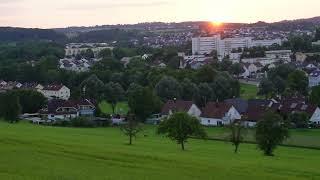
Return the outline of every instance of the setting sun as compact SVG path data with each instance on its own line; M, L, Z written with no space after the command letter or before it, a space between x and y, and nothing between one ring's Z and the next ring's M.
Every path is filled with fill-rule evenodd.
M219 27L223 25L223 23L218 21L212 21L212 25L216 27Z

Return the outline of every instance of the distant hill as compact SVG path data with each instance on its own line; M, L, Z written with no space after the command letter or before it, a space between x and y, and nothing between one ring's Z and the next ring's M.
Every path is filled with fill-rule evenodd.
M320 16L316 17L304 19L288 20L272 23L270 23L268 27L272 29L279 30L289 31L292 30L314 30L315 28L320 26Z
M65 41L66 37L63 33L59 33L51 29L34 29L24 28L4 27L0 27L0 41L3 42L13 42L32 41L38 40L49 41L58 42Z

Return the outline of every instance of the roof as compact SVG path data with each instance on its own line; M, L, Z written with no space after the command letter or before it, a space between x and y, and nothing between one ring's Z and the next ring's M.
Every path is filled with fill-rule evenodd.
M74 108L78 110L80 107L81 106L90 106L95 107L94 103L87 99L77 100L67 100L69 101L58 99L53 99L48 102L47 109L44 110L40 110L40 113L57 114L74 114L77 112L58 112L56 111L60 108Z
M313 71L312 74L311 72L309 76L312 77L319 77L320 75L320 70L315 70L317 71Z
M201 117L209 118L213 118L222 119L225 115L230 109L232 106L233 105L222 102L208 102L202 112Z
M235 107L237 111L241 114L246 113L248 109L248 101L240 98L232 98L234 99L229 99L225 100L225 103L229 104Z
M271 100L255 99L252 99L248 100L248 107L265 107L269 106L272 101Z
M256 122L260 120L264 115L267 111L267 107L256 107L252 106L248 108L248 112L243 116L243 120L254 122Z
M187 101L177 100L178 101L169 100L163 107L161 113L167 115L168 115L170 111L179 111L188 112L193 104L195 104L191 101Z
M43 88L43 90L50 91L58 91L63 88L64 85L60 84L62 85L48 85Z
M310 103L306 101L304 97L290 97L282 100L278 103L276 103L272 105L272 109L277 110L282 113L286 113L287 114L297 112L305 112L310 115L312 115L315 111L317 108L317 106Z

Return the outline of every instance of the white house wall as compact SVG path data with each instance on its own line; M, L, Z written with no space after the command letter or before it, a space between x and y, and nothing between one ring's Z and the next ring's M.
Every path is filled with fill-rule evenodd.
M317 108L310 119L311 122L313 123L320 124L320 109L318 108Z

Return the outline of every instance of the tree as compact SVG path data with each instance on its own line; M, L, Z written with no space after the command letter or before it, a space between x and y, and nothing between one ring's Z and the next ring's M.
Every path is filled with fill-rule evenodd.
M266 79L262 79L262 81L260 83L259 88L258 95L264 95L266 99L267 99L271 96L274 91L274 87L272 82L270 80Z
M207 136L205 131L196 117L191 116L184 112L177 112L172 115L160 123L160 124L157 131L159 134L163 134L170 138L172 140L178 142L176 143L181 145L182 150L186 150L184 145L187 141L190 136L198 137L200 138L204 138Z
M129 137L129 145L132 145L132 139L137 136L137 135L141 130L142 132L142 127L138 121L136 119L134 114L128 114L127 117L127 122L124 124L120 126L120 130L127 136Z
M84 99L85 98L99 100L102 98L104 88L104 84L95 74L90 76L86 79L80 84L80 90L83 94Z
M199 100L198 105L199 103L200 107L204 107L207 103L208 101L212 100L213 92L212 88L210 87L208 83L200 83L198 87L199 91Z
M143 121L155 112L159 112L161 104L160 101L159 97L157 97L151 89L147 87L143 87L139 85L135 84L131 84L129 88L127 93L128 99L128 103L131 111L137 116L138 120Z
M265 155L269 156L273 156L273 152L275 148L287 138L289 137L289 133L287 124L286 123L282 118L281 116L273 112L267 112L259 122L258 120L255 136L258 147L263 151Z
M296 128L307 128L309 123L309 115L307 113L303 112L295 112L297 113L290 114L288 118L289 120L289 122L294 123Z
M194 101L198 100L199 90L196 84L192 83L189 79L184 79L181 84L181 87L182 91L181 96L183 100Z
M217 100L222 101L226 99L237 97L239 97L240 93L240 85L238 81L233 79L227 72L222 72L224 73L219 73L217 77L215 79L213 83L211 83L211 87L214 93L213 94L213 100Z
M316 86L312 88L312 91L310 97L310 101L314 104L318 106L320 106L320 86Z
M234 121L236 122L231 123L229 126L231 132L230 133L229 139L231 143L235 146L235 148L234 152L237 153L238 151L239 146L242 142L244 138L245 131L245 127L240 123L242 122L238 122Z
M124 99L124 95L125 95L124 91L122 87L119 83L115 83L111 82L105 85L104 97L111 105L113 111L113 115L115 112L115 108L118 102Z
M305 72L298 70L294 70L296 71L291 72L288 77L288 86L291 90L301 94L303 95L307 95L308 93L308 86L309 82L308 78L305 73Z
M110 49L106 48L106 49L101 50L98 55L99 58L107 58L112 57L112 51Z
M92 50L93 49L88 49L84 51L83 51L80 53L81 57L86 59L90 59L94 58L94 54Z
M167 62L168 67L175 69L179 69L180 66L180 62L182 57L174 56L176 57L171 58L168 62L168 64Z
M276 76L274 80L273 78L273 83L275 90L277 93L279 95L284 93L286 89L286 81L279 76Z
M234 63L233 65L232 63L230 70L231 74L238 76L237 77L241 74L245 72L244 68L243 67L240 63Z
M218 54L216 50L212 50L210 54L209 54L214 60L218 60Z
M19 98L19 102L22 109L21 110L22 113L33 113L37 112L40 108L44 106L47 100L42 94L36 91L30 90L17 90L12 92Z
M158 82L155 88L156 92L156 93L162 100L166 101L170 99L176 98L180 98L181 92L181 87L178 81L175 79L171 77L165 76Z
M9 121L7 122L13 123L18 121L18 117L21 111L21 107L20 105L18 96L11 92L7 92L7 93L0 94L0 117L4 118L4 120Z
M212 83L214 80L217 74L217 71L215 69L208 65L204 65L206 66L202 66L196 73L196 77L198 80L198 82L203 83Z

